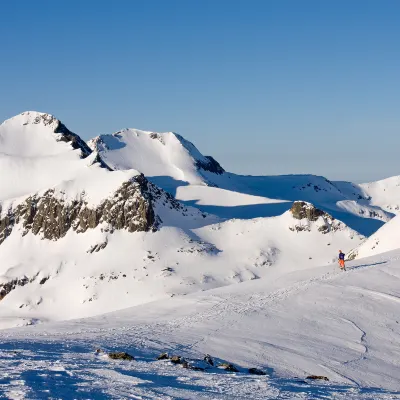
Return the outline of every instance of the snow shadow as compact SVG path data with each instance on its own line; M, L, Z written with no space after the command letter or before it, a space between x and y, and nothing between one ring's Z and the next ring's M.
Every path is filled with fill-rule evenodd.
M248 205L236 206L225 206L203 205L197 204L198 200L183 201L183 203L188 206L195 207L206 213L212 214L224 219L251 219L265 217L273 217L281 215L290 209L293 203L292 202Z
M151 182L157 186L161 188L170 194L175 198L176 198L177 191L178 187L184 186L188 186L190 184L189 183L185 181L177 180L169 176L155 176L151 177L147 177L149 180Z
M324 204L330 204L334 205L338 200L343 200L345 197L329 198L325 198L326 191L321 196L319 191L311 191L311 193L301 192L297 192L293 190L294 185L307 179L311 176L244 176L229 174L227 178L218 180L218 187L227 190L247 195L258 196L285 201L281 203L258 204L226 207L228 206L200 205L196 203L200 200L180 201L186 205L195 207L204 212L216 215L221 218L226 219L250 219L262 217L271 217L278 216L289 210L294 201L300 200L309 201L319 208L330 214L335 218L343 222L352 229L366 237L370 236L383 226L385 222L379 220L368 218L325 207ZM169 176L155 176L148 179L175 197L176 197L178 187L189 186L188 182L175 179ZM356 197L362 195L354 189L355 193L350 193ZM319 177L310 177L314 179ZM364 203L369 201L363 200Z
M120 134L116 133L112 135L102 135L101 138L102 142L104 143L108 150L118 150L123 148L126 147L126 142L119 140L123 138Z
M381 261L383 262L379 262L368 264L364 264L350 267L346 267L346 269L351 270L353 270L365 268L379 265L386 264L389 262L387 261Z
M358 232L364 236L368 237L375 233L375 232L385 224L383 221L375 219L359 217L350 213L340 212L321 207L323 209L330 214L335 218L343 222L352 229Z

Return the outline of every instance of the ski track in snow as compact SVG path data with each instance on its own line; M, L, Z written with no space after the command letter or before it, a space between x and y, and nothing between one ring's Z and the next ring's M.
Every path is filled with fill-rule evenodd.
M80 329L76 332L51 333L44 341L32 331L32 340L7 339L0 346L0 398L13 399L192 399L353 399L400 399L400 393L370 388L363 388L355 381L339 372L334 366L319 364L315 357L315 363L328 372L342 378L350 384L312 383L297 378L279 377L272 373L264 377L250 375L244 372L232 373L216 370L205 372L186 370L164 361L154 361L154 348L165 348L166 344L147 337L148 332L160 331L166 338L176 330L225 315L241 315L268 309L320 283L324 283L346 275L357 274L363 270L375 267L379 263L372 263L346 271L326 272L319 276L297 282L284 289L280 289L266 295L254 294L244 302L244 297L231 295L224 298L210 297L209 302L217 302L205 311L186 317L177 318L165 323L153 323L111 328ZM140 349L136 361L130 362L111 361L94 353L96 345L108 347L128 346ZM230 319L205 336L186 345L170 344L172 353L186 354L195 351L199 344L211 336L216 336L235 321ZM364 350L357 359L347 360L344 364L356 363L368 354L367 333L351 320L342 318L343 322L352 326L360 335L359 341ZM372 295L382 295L373 291ZM282 347L283 352L290 350Z

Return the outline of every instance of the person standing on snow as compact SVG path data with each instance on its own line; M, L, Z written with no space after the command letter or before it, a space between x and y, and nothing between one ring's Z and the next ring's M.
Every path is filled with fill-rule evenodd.
M341 269L345 271L346 271L345 264L345 255L340 249L339 251L339 260L338 260L340 268Z

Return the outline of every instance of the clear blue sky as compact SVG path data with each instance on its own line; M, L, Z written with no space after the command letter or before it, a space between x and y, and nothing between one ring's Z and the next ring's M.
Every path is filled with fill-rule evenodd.
M71 129L85 138L129 127L158 131L177 131L195 144L203 153L213 155L227 170L251 174L308 173L325 175L329 178L365 181L400 174L400 1L338 0L332 1L236 0L161 0L69 1L15 0L1 2L0 47L0 121L26 110L36 110L54 114Z

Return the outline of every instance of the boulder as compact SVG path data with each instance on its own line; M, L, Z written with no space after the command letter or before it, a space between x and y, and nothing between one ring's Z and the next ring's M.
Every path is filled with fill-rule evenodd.
M157 358L157 360L165 360L169 359L169 357L168 353L164 353L160 354Z
M329 381L329 379L328 378L324 376L310 375L306 377L306 379L315 380L320 380Z
M218 368L224 369L225 371L232 372L239 372L239 371L233 364L227 363L223 363L219 364Z
M213 366L215 365L213 360L211 356L208 354L207 353L204 357L204 361L208 363L209 365Z
M125 360L130 361L134 360L134 357L131 355L125 352L110 352L112 353L108 353L109 358L113 359L114 360Z
M174 364L181 364L185 361L184 360L181 356L172 356L170 359L170 361Z
M251 368L248 370L249 374L258 375L265 375L267 374L263 371L259 369L255 368Z

